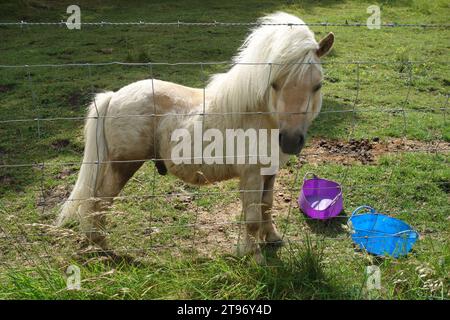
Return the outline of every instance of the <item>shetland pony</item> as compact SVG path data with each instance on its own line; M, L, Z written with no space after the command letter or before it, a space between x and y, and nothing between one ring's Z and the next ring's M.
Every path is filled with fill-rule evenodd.
M284 164L290 154L299 154L304 144L308 127L320 111L322 102L321 91L322 73L320 59L331 50L335 37L331 32L317 44L312 31L298 17L282 12L278 12L259 19L260 25L253 29L240 48L228 72L212 76L205 90L154 79L139 81L126 86L117 91L97 94L90 105L84 131L85 147L83 162L74 189L62 209L56 223L61 226L76 217L89 240L106 248L106 243L102 231L106 219L101 213L120 192L126 183L147 159L155 159L156 167L161 174L168 172L190 184L203 184L239 177L242 206L245 218L246 230L244 240L238 247L239 254L252 254L257 261L262 261L260 243L278 243L282 240L273 223L271 215L275 174L261 175L262 164L235 164L175 163L171 158L171 151L175 144L170 137L173 131L182 127L192 133L195 121L202 121L204 129L214 128L222 132L230 128L245 130L251 128L272 130L279 129L280 162Z

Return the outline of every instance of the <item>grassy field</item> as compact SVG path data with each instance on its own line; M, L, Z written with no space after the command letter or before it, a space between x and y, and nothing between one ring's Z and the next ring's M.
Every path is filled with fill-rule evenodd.
M312 127L307 147L300 158L293 157L278 179L277 188L300 188L303 175L309 171L343 183L345 212L340 218L323 224L305 218L296 205L297 192L275 192L274 216L277 224L291 242L278 251L267 250L267 266L258 266L248 259L238 259L231 254L240 234L236 223L241 217L236 180L205 187L191 187L174 178L155 175L153 163L147 163L136 174L108 213L109 240L115 252L130 257L119 261L95 253L95 248L85 247L75 225L72 229L59 230L51 226L62 202L67 198L76 179L83 151L82 120L29 121L11 122L6 120L84 116L85 108L93 93L102 90L116 90L126 84L152 76L190 86L203 87L207 75L226 70L227 66L155 66L152 71L148 66L31 67L35 64L93 63L114 61L147 62L229 61L248 32L245 26L222 27L168 26L84 26L78 31L56 26L1 26L0 65L31 65L19 68L0 68L0 298L7 299L340 299L450 299L450 248L449 171L450 129L446 114L448 110L450 33L449 28L381 28L312 26L318 40L330 31L336 34L335 48L325 60L324 111ZM249 22L265 14L280 10L296 14L307 22L365 22L370 2L329 0L317 1L145 1L129 0L125 7L120 1L78 0L83 21L212 21ZM376 258L353 248L345 223L353 209L362 204L371 205L380 211L402 219L414 227L422 235L411 254L402 259ZM382 23L448 23L449 1L401 0L380 2ZM73 1L23 0L0 4L0 21L58 21L67 19L66 9ZM81 269L82 290L66 291L66 268L73 263ZM380 266L382 289L366 291L366 265ZM165 197L147 197L155 191ZM195 223L197 228L185 226Z

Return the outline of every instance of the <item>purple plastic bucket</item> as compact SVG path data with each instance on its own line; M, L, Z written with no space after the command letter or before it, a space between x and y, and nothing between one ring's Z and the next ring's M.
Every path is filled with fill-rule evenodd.
M298 201L300 209L308 216L314 219L318 219L322 220L331 218L337 216L342 211L343 207L342 189L340 185L333 181L322 179L315 175L314 174L312 179L307 179L308 173L304 176L303 184Z

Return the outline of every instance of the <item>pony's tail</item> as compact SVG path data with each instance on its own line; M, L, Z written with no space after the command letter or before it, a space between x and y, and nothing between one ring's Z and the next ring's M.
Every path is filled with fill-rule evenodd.
M96 95L88 110L88 117L84 128L85 144L84 156L76 184L69 198L64 204L56 222L57 226L63 226L69 222L77 218L81 218L83 215L92 210L95 205L95 201L87 201L96 196L97 187L100 185L100 181L103 175L101 171L106 167L100 162L107 160L107 146L104 133L104 116L106 115L113 92L104 92Z

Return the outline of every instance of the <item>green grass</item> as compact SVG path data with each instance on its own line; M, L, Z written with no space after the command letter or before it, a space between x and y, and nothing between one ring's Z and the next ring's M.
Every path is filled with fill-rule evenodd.
M275 194L280 203L276 215L277 224L291 239L291 244L276 252L267 249L267 266L259 266L247 259L238 259L229 254L237 239L227 237L234 234L231 229L209 232L206 227L194 230L184 226L209 213L212 218L229 213L228 222L239 220L237 180L204 187L191 187L171 177L154 176L153 164L147 164L133 177L108 215L111 248L130 254L138 264L112 261L80 249L80 238L68 231L64 234L42 225L53 223L60 204L75 181L83 151L82 120L0 123L0 164L45 163L45 167L0 167L0 299L41 299L320 299L449 299L450 236L448 152L385 153L376 163L346 165L332 161L319 165L310 162L300 166L295 158L279 179L281 187L300 187L300 181L295 181L295 169L299 168L299 177L310 171L344 184L345 213L362 204L370 204L382 212L401 218L416 228L422 236L407 259L377 259L353 249L344 225L346 219L337 219L327 224L310 222L293 207L290 214L280 195ZM421 110L448 107L450 30L446 29L400 28L369 30L367 28L331 27L312 27L318 39L331 30L336 36L335 46L324 66L325 74L323 111L310 130L310 137L337 140L379 137L383 141L398 137L449 146L450 130L445 110ZM61 27L0 27L2 44L0 64L13 65L53 64L118 61L137 62L229 61L248 32L247 27L162 27L156 26L82 27L82 31L70 31ZM127 84L150 76L191 86L203 87L205 78L199 66L125 66L114 65L76 68L0 68L0 120L66 117L82 117L93 92L117 89ZM203 1L128 1L126 10L118 1L79 1L83 21L253 21L266 13L282 10L297 14L307 22L366 21L366 8L373 3L358 1L210 1L207 6ZM448 1L405 0L401 1L380 1L383 23L448 23ZM0 21L61 21L71 1L23 0L0 5ZM376 263L381 268L382 290L367 292L365 288L365 267ZM82 291L66 291L65 269L73 263L81 267ZM154 198L145 197L153 192L154 185L159 193L200 193L188 200L180 196ZM226 70L227 66L204 66L207 75ZM408 60L418 61L409 71ZM338 112L356 109L356 114ZM362 61L359 65L344 62ZM403 108L407 114L395 111Z

